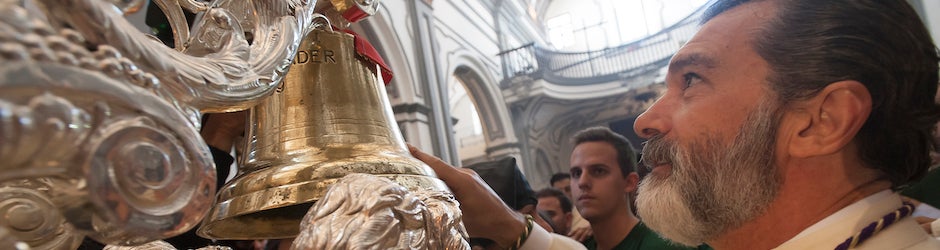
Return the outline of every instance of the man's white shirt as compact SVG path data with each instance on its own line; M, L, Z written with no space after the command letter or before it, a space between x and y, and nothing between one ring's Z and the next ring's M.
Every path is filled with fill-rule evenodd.
M900 196L888 189L871 195L844 208L807 228L797 235L776 248L780 250L799 249L833 249L850 237L859 232L870 223L880 220L883 216L896 210L902 206ZM859 245L857 250L918 249L940 249L940 241L926 233L912 217L908 216L883 229Z
M586 249L584 245L566 236L547 232L546 230L537 225L534 226L528 238L520 248L520 250L566 250L571 249L573 250Z

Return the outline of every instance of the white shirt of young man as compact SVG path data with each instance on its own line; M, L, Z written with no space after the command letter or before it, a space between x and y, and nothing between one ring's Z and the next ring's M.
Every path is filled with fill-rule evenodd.
M520 248L520 250L577 250L586 249L582 244L566 236L547 232L546 230L538 226L533 226L532 232L524 243Z
M860 231L869 224L880 219L885 215L894 211L902 206L900 196L888 190L871 195L844 208L809 227L794 237L774 249L783 250L826 249L832 249ZM916 222L912 217L908 216L883 229L854 249L860 250L921 249L940 249L940 241L926 233Z
M579 228L583 228L590 227L590 223L580 215L580 212L575 208L574 207L571 211L572 215L572 220L570 230L572 231Z

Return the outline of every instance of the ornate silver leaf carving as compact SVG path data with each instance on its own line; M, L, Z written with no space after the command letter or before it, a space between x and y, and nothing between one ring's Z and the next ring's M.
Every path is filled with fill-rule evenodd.
M0 178L7 180L25 180L44 177L68 180L48 190L55 209L49 212L59 213L79 231L104 242L120 244L137 244L169 237L183 232L197 224L210 206L215 190L215 172L208 149L195 130L180 111L152 92L134 85L116 81L101 73L55 63L4 61L0 73L0 136L0 155L16 160L0 165L3 170Z
M0 170L7 170L0 173L0 180L35 177L56 174L56 170L45 171L68 163L62 162L71 156L88 135L91 128L91 118L89 114L71 104L68 100L48 93L43 93L29 99L25 105L21 106L0 99L0 141L5 142L0 145L0 159L4 159L5 163L0 166ZM27 173L15 170L24 166L36 166Z
M167 12L178 41L178 50L172 49L138 31L109 3L97 0L39 0L53 23L72 25L92 46L109 45L142 69L155 75L176 100L199 110L209 112L241 110L251 106L274 89L289 65L305 30L314 26L313 1L294 0L276 1L259 0L255 1L218 0L208 4L192 1L157 1ZM194 24L191 37L187 28L185 18L177 17L182 11L180 5L203 14ZM245 34L251 34L250 43Z
M459 204L448 194L420 192L412 193L396 183L384 178L366 174L351 174L344 177L330 187L326 194L309 211L301 223L301 234L293 241L292 249L470 249L464 237Z
M0 214L4 218L1 224L7 226L12 237L28 244L33 249L74 249L78 247L85 235L76 232L73 228L58 211L52 197L48 195L56 188L66 188L65 181L45 178L29 180L20 180L0 183Z

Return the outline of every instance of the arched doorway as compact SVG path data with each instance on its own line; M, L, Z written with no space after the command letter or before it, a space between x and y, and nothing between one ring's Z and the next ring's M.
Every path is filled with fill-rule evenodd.
M519 158L520 154L519 145L510 121L509 113L500 91L494 80L485 78L473 64L474 60L468 56L458 60L448 83L448 87L451 106L451 114L455 119L454 128L459 158L464 165L487 160L493 160L508 156Z

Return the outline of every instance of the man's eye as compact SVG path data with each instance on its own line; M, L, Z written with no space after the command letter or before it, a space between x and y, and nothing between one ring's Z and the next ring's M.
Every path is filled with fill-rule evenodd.
M698 74L689 72L683 75L683 90L684 90L690 87L695 84L696 84L703 80L701 78Z
M581 171L579 170L573 170L569 172L573 177L578 178L576 177L580 177L581 173Z
M594 169L593 171L592 169L592 174L597 175L605 174L607 171L604 169Z

